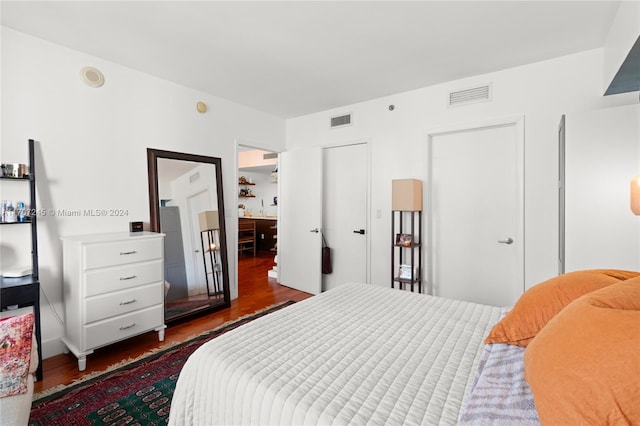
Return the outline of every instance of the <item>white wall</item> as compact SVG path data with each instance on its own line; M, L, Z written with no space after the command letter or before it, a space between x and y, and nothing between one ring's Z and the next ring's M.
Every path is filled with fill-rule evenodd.
M632 270L640 270L640 217L633 215L630 209L630 179L640 172L640 104L581 112L566 115L565 140L566 175L565 182L565 272L585 269L608 268Z
M637 93L602 97L603 55L602 48L551 60L411 91L294 119L287 120L287 149L327 145L367 138L371 141L372 183L370 222L372 284L388 286L390 273L389 250L391 187L391 179L412 178L427 180L427 158L425 130L455 124L472 122L483 119L520 115L525 115L525 284L527 288L557 273L558 222L557 217L558 142L557 131L560 118L563 113L632 103L637 102ZM493 91L492 101L456 107L447 107L447 95L449 91L467 88L491 82ZM337 129L329 129L329 117L349 112L353 113L352 125ZM391 103L396 107L392 112L388 107Z
M237 139L255 140L276 148L284 148L285 124L282 119L91 56L50 43L3 27L1 34L1 143L0 158L2 162L27 162L27 138L38 139L41 152L37 153L37 177L38 207L46 210L123 209L127 216L104 217L47 215L39 218L38 232L40 263L43 348L45 358L61 352L59 338L62 334L62 261L60 236L128 230L128 221L149 221L146 155L146 147L221 157L227 222L229 229L237 229L235 146ZM28 229L20 226L3 226L0 237L1 268L30 263ZM88 87L80 79L80 69L88 65L98 67L105 75L105 85L98 89ZM232 284L232 297L236 297L235 232L228 234L230 280ZM10 192L19 190L1 186L3 199L22 196ZM196 101L204 101L209 107L206 114L196 113Z

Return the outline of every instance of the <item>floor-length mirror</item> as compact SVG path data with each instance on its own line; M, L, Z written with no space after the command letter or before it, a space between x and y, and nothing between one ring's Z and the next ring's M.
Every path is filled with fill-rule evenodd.
M221 158L147 148L151 231L165 233L165 321L168 322L211 310L230 306L230 301L221 166Z

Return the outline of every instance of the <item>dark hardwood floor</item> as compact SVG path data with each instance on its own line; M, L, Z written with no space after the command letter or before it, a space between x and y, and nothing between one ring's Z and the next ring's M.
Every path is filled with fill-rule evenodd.
M61 354L43 360L43 380L35 382L35 392L37 393L57 385L70 383L86 374L102 370L123 360L137 357L152 349L161 348L174 342L181 342L194 335L214 328L224 323L254 312L279 302L290 300L300 301L312 295L278 284L275 279L267 278L267 272L273 265L274 253L258 252L255 257L251 254L239 254L239 297L232 301L230 308L169 325L166 330L164 342L158 342L157 332L150 332L97 350L87 357L87 369L79 373L77 366L77 359L71 354Z

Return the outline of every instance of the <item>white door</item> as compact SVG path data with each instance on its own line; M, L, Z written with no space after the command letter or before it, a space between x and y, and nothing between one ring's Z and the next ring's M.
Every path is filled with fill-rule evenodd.
M427 239L429 243L428 275L434 295L498 306L512 306L524 290L523 189L523 152L524 140L522 119L502 123L430 133L430 183L427 195L430 199L430 213Z
M367 282L367 241L368 237L367 220L367 198L368 190L367 147L364 143L351 145L331 147L323 149L323 226L323 233L329 247L331 246L333 273L323 275L323 290L327 290L348 282Z
M210 196L208 190L204 190L187 198L189 219L190 250L192 254L191 259L191 273L194 278L190 281L189 295L207 294L207 289L205 275L201 236L198 215L199 213L207 210L211 210ZM209 288L213 289L212 284Z
M321 293L321 260L322 194L322 148L310 148L280 153L280 161L278 169L280 192L278 200L279 207L278 234L278 281L283 285L313 294Z

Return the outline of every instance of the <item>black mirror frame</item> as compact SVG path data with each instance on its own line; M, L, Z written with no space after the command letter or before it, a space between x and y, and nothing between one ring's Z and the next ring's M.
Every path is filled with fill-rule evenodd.
M220 249L222 269L224 272L222 275L223 280L224 302L198 311L199 312L216 310L229 307L231 303L230 298L229 276L227 251L226 230L221 163L221 158L163 150L147 148L148 183L149 189L150 225L150 231L155 232L161 232L160 227L160 204L158 188L158 176L157 159L162 158L212 164L215 166L215 170L220 230ZM174 319L182 319L182 316Z

